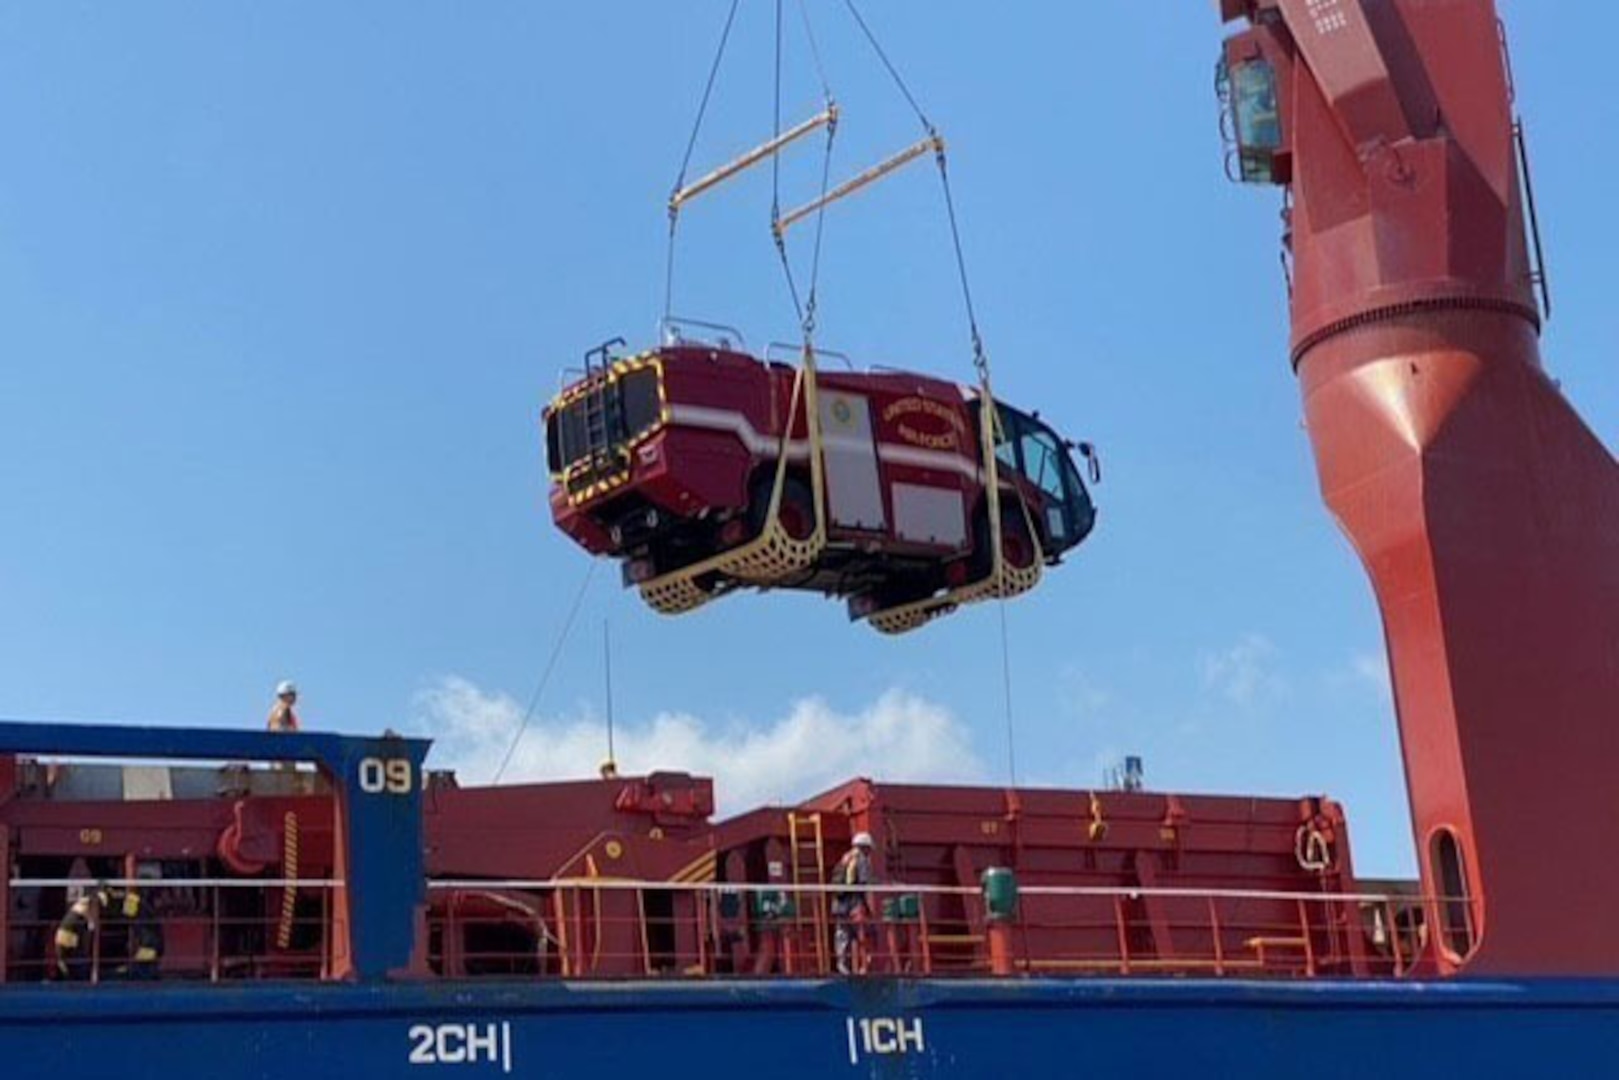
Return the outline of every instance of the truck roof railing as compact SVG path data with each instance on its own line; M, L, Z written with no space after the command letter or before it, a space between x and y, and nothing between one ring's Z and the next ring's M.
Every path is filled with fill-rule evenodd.
M766 346L764 358L769 362L794 363L803 355L804 348L803 343L773 342ZM826 349L817 345L813 348L816 358L827 357L840 361L852 372L858 370L849 355L842 352Z
M733 326L678 316L670 315L660 319L658 326L658 340L665 346L692 344L710 345L727 349L734 348L747 351L745 336ZM688 330L707 331L712 337L701 334L690 334Z

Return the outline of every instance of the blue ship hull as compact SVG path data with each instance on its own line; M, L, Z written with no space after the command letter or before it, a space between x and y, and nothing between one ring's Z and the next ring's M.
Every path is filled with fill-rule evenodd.
M0 1076L57 1080L226 1077L236 1080L348 1078L648 1076L790 1080L836 1077L1266 1077L1608 1076L1619 1037L1619 980L1401 983L1262 983L1141 980L946 982L863 980L850 982L534 983L200 987L8 987L0 998Z

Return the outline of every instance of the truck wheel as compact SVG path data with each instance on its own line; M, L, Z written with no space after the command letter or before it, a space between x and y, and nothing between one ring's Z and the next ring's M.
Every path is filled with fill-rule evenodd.
M1001 508L1002 557L1008 567L1015 570L1028 570L1036 561L1036 545L1030 535L1028 524L1021 506L1008 499ZM974 518L975 544L972 559L973 580L982 580L993 571L993 560L990 549L991 540L986 508L980 507Z
M816 518L811 487L799 477L790 474L784 478L778 520L786 533L796 541L805 541L815 532ZM749 514L755 536L763 532L774 486L775 476L774 470L768 469L756 477L751 487Z

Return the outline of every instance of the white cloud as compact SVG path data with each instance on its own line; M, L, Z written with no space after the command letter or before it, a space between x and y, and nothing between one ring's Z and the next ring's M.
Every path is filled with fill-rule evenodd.
M840 713L816 697L794 703L786 716L762 725L714 724L686 713L660 713L647 720L616 724L615 743L619 768L626 776L658 770L682 770L715 777L717 801L726 814L762 803L802 798L861 775L893 781L972 782L984 779L985 767L972 748L969 732L949 710L914 694L891 690L858 714ZM507 694L487 692L464 678L450 675L417 696L417 725L436 740L431 766L457 769L464 783L487 783L492 778L522 721L523 707ZM593 777L606 751L605 723L593 715L569 718L535 716L517 745L502 782Z
M1259 634L1249 634L1227 649L1202 654L1199 660L1199 669L1205 689L1217 693L1241 708L1248 709L1287 696L1288 684L1284 677L1274 669L1279 651L1270 640Z

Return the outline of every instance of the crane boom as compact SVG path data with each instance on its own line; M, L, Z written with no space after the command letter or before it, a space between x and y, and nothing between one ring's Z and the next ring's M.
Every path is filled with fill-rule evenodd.
M1602 850L1619 823L1612 785L1619 772L1619 468L1541 367L1537 268L1530 254L1510 80L1494 0L1221 0L1222 15L1248 24L1225 43L1224 66L1243 179L1289 188L1288 243L1293 260L1292 349L1324 498L1364 562L1382 609L1417 847L1437 965L1443 971L1591 974L1619 973L1619 927L1608 909L1619 896L1619 863Z

